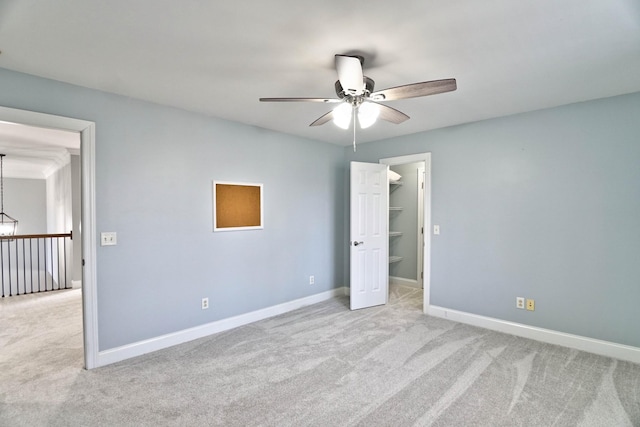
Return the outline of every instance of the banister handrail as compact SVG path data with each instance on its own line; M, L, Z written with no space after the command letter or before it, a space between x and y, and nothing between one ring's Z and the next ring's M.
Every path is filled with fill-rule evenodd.
M9 296L51 291L69 289L69 270L74 265L70 258L72 247L72 232L67 233L31 234L0 236L0 285L2 298Z
M0 236L0 240L26 239L45 238L64 237L68 237L72 239L72 232L67 233L42 234L19 235L14 235Z

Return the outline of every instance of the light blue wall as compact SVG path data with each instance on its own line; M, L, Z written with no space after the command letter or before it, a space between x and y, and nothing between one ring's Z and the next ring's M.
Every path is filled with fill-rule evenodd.
M376 162L381 158L424 152L432 152L432 223L441 225L441 235L432 237L431 303L442 307L640 347L638 302L640 298L640 93L630 95L616 97L459 126L361 145L355 154L348 154L349 159ZM516 296L536 299L535 313L515 309Z
M306 140L0 69L0 105L96 121L96 194L98 231L118 231L118 247L99 247L97 256L100 350L104 350L310 295L348 283L345 243L348 160L377 162L382 158L425 152L432 152L432 217L443 233L432 237L431 302L435 305L639 347L640 294L640 93L465 125L361 145L355 155L349 149ZM211 183L213 179L263 182L265 187L265 231L211 233ZM516 295L536 299L536 312L515 309ZM200 311L200 297L209 296L211 309ZM307 285L310 274L316 275L316 286Z
M42 179L5 178L4 179L4 201L5 213L18 220L17 234L39 234L47 232L46 209L46 181Z
M81 163L79 155L71 155L71 175L72 197L72 232L73 236L72 245L73 257L72 280L78 281L82 281L82 247L81 218Z
M96 225L98 231L117 231L118 246L97 248L97 268L99 347L103 350L177 331L303 297L344 285L342 278L345 240L343 228L345 167L343 147L311 141L157 105L0 69L0 105L87 120L96 122ZM212 183L213 179L264 183L265 230L212 233ZM199 308L201 297L209 297L210 308L204 311ZM309 286L309 275L315 275L315 285Z

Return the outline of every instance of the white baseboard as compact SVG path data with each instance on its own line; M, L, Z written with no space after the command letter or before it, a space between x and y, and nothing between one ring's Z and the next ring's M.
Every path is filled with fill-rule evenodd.
M72 288L74 289L81 288L82 286L82 281L80 280L71 280Z
M484 328L566 347L640 364L640 348L571 334L531 326L473 314L431 305L427 308L426 314Z
M417 280L412 279L400 278L402 277L389 276L389 283L404 286L420 289L421 287Z
M251 312L168 334L99 352L98 353L95 367L100 367L190 341L251 323L324 301L328 300L337 296L344 296L345 288L341 287L324 292Z

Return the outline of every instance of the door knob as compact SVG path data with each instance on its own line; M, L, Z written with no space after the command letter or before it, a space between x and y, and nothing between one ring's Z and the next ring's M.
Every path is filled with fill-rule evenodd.
M362 245L365 243L361 241L362 242L356 242L358 241L354 242L353 243L354 246Z

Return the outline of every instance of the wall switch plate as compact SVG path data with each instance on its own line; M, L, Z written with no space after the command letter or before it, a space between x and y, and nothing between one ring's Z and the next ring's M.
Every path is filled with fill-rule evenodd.
M101 246L117 245L117 233L115 232L102 232L101 235Z
M532 299L527 299L526 302L526 309L530 311L534 311L535 309L535 301Z
M440 226L438 225L434 225L433 227L433 231L434 235L440 235Z
M516 308L521 309L525 309L525 298L523 297L517 297L516 300Z
M209 303L208 298L204 297L206 298L202 298L201 306L202 310L208 309L209 307Z
M309 284L312 285L315 283L315 279L313 275L312 275L310 276L309 277Z

